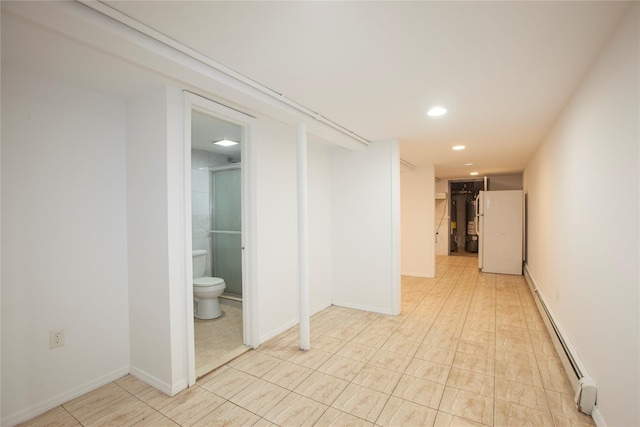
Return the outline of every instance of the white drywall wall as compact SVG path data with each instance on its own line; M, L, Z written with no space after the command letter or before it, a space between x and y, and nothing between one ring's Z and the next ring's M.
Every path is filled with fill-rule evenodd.
M181 318L171 311L173 302L178 304L185 299L176 288L179 273L171 269L185 267L175 252L184 250L184 240L176 241L175 228L180 226L178 210L183 209L184 198L180 201L176 195L176 179L183 181L174 164L183 161L179 154L170 156L176 149L173 144L182 144L183 138L180 130L173 129L179 121L174 114L169 115L168 107L174 100L171 92L165 87L159 87L129 102L127 112L127 194L129 265L129 292L131 371L135 375L168 394L173 394L186 385L186 380L176 383L172 364L176 351L186 351L186 343L180 349L181 341L172 344L174 323L179 320L184 325L186 317L183 311Z
M257 229L257 271L256 280L259 302L259 340L262 342L298 323L297 232L297 209L295 129L264 119L256 120L254 129L256 157L260 160L256 163Z
M129 354L127 272L125 120L125 103L106 96L4 67L2 71L2 386L2 425L10 425L57 405L128 372ZM49 350L49 329L65 328L65 343L63 347Z
M370 144L367 149L353 152L335 148L331 155L332 177L332 226L333 304L389 314L399 314L400 306L399 226L400 200L400 168L397 141L381 141Z
M310 137L308 149L308 184L309 192L308 196L309 228L309 271L310 293L309 309L312 314L331 305L332 258L331 253L331 176L329 148L326 144L314 143Z
M422 277L435 277L435 231L433 227L435 219L435 178L433 166L422 166L409 171L401 172L401 250L401 269L403 275ZM442 234L446 236L446 232Z
M638 4L636 2L605 48L551 131L525 169L524 186L528 199L528 267L533 278L597 384L597 408L593 415L596 421L611 426L640 425L639 330L639 180L639 67L640 37Z

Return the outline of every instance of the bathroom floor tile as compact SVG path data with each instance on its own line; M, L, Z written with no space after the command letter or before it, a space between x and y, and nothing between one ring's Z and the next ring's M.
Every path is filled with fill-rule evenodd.
M216 319L208 320L194 319L194 331L196 363L196 377L200 377L232 360L250 349L243 344L242 307L224 303L222 299L220 304L223 316Z

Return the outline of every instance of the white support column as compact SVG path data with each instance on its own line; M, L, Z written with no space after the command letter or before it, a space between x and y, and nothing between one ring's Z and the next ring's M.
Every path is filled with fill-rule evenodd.
M298 242L299 264L299 310L300 350L310 350L309 285L308 238L308 196L307 173L307 138L306 125L303 123L298 123L297 128L297 181L298 187L297 191L298 197Z

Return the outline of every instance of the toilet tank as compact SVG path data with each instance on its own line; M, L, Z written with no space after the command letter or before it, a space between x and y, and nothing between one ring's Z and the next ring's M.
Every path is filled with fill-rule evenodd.
M205 276L207 251L205 250L193 250L193 278L203 277Z

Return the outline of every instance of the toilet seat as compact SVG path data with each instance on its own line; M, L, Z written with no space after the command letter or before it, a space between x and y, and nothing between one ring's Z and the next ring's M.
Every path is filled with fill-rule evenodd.
M201 278L197 278L193 279L193 286L196 287L209 287L219 285L223 285L225 284L223 279L216 277L199 277Z

